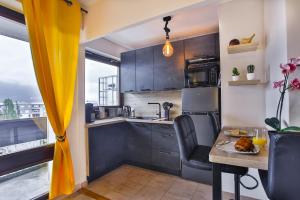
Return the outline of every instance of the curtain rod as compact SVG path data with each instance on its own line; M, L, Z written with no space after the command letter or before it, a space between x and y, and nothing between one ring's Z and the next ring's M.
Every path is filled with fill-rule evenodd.
M72 6L73 2L72 4L72 0L64 0L68 6ZM81 7L81 11L85 13L86 14L88 14L88 11L84 9Z

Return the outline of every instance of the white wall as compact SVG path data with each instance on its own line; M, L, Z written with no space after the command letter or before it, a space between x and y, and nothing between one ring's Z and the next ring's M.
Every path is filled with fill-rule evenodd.
M120 60L120 53L125 52L130 50L126 48L112 42L104 38L100 38L86 43L85 42L85 46L86 46L88 50L90 50L95 53L105 56L109 57Z
M288 58L295 57L299 57L300 55L300 28L299 24L300 14L299 10L300 6L300 1L298 0L286 0L287 25L287 44ZM294 91L289 93L289 111L290 123L291 125L300 126L300 94L298 91ZM296 77L300 78L300 67L298 67L298 68L293 76L294 77Z
M261 0L234 0L220 5L219 12L220 49L221 70L222 82L222 118L223 126L264 126L265 110L265 90L264 85L232 87L228 86L228 83L231 79L231 72L233 67L237 67L243 74L241 78L245 80L246 66L253 63L256 67L256 72L257 78L264 80L265 74L264 59L265 55L263 47L264 41L264 2ZM256 33L255 40L259 42L262 46L256 51L237 54L228 54L227 47L231 39L237 38L238 39L251 35L252 33ZM261 185L260 187L252 191L246 190L241 186L241 194L259 199L266 199L266 196ZM223 191L234 192L233 175L227 174L222 174L222 180ZM259 180L257 170L250 169L250 174L254 175ZM242 181L248 185L253 185L253 181L247 178Z
M276 90L272 88L273 81L282 80L282 75L281 71L279 67L281 63L287 63L287 42L286 23L286 19L285 0L265 0L264 7L265 17L264 21L265 25L266 43L266 49L265 64L268 69L269 67L269 82L266 86L266 117L276 117L276 110L279 98L280 93ZM289 98L287 93L286 95L284 104L284 108L282 116L284 120L289 121L289 115L288 106L289 102L288 98Z
M80 46L79 53L79 57L77 73L77 79L75 88L74 103L72 117L71 122L67 130L70 146L73 163L75 179L75 184L77 187L86 181L86 157L85 134L85 106L84 101L85 103L84 97L85 91L84 93L85 74L84 70L85 66L85 48L82 46Z

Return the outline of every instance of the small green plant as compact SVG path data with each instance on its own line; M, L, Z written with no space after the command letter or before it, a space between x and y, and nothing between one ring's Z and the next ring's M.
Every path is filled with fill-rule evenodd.
M247 68L247 72L250 73L254 73L255 67L255 66L251 64L252 65L248 65Z
M240 74L237 68L235 66L232 71L232 76L239 76Z

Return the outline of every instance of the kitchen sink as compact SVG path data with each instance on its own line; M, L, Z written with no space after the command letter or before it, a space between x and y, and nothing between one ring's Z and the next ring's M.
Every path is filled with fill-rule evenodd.
M161 121L171 121L173 120L168 120L165 118L151 117L149 117L145 116L147 117L138 116L136 117L131 117L128 119L137 119L146 120Z
M156 117L146 117L138 116L136 117L130 117L130 119L138 119L151 120L157 120L160 118Z

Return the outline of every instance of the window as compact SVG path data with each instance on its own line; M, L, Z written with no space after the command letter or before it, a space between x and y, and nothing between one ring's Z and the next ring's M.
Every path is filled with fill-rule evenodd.
M15 12L4 7L0 6L0 106L0 199L10 200L25 199L33 199L48 192L49 188L51 168L53 156L55 136L48 120L46 110L39 91L35 76L30 47L23 15Z
M85 66L85 99L86 103L93 103L94 105L105 106L119 106L119 62L112 59L106 58L89 52L86 53Z

